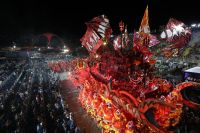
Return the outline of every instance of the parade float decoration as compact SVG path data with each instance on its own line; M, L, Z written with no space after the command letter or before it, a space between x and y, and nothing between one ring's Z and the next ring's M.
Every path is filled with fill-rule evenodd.
M72 75L68 77L80 90L78 99L83 107L96 121L101 128L103 133L131 133L140 132L144 133L149 132L169 132L173 130L181 120L182 110L183 105L186 105L192 108L200 108L200 104L196 101L191 100L186 92L189 89L194 86L200 87L200 83L190 82L185 82L174 86L166 80L158 77L155 71L154 66L156 59L153 52L148 48L158 44L157 38L150 34L150 30L148 22L148 9L147 7L138 32L134 32L134 34L128 34L127 27L122 21L119 24L121 34L110 38L112 31L109 23L109 19L104 15L93 18L90 22L86 23L87 27L87 30L85 34L81 39L81 43L88 51L90 55L88 58L74 60L66 64L65 68L73 66L71 70ZM54 70L60 70L63 63L55 63L54 65L50 63L49 66Z
M175 19L171 18L168 22L165 29L161 34L160 36L162 40L166 41L169 44L163 48L162 51L164 56L169 58L171 57L175 57L179 55L180 55L181 51L187 46L191 38L191 29L188 27L182 22Z

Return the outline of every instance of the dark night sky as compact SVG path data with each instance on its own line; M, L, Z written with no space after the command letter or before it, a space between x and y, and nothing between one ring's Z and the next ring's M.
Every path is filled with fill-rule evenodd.
M103 14L107 15L110 20L112 26L115 32L118 30L118 22L121 20L125 21L128 25L128 30L132 32L134 28L138 29L140 22L147 4L149 5L149 9L150 25L151 29L157 28L161 25L165 25L170 17L173 17L179 19L188 24L199 21L199 8L198 3L191 0L178 0L180 1L172 0L122 0L120 1L116 0L109 1L112 3L106 3L110 0L96 0L90 1L78 0L64 1L56 0L52 1L32 0L27 0L23 1L19 0L6 0L6 3L1 2L0 7L0 41L7 39L14 39L22 34L31 33L36 34L44 32L51 32L67 38L80 38L86 32L86 27L84 23L90 20L94 17Z

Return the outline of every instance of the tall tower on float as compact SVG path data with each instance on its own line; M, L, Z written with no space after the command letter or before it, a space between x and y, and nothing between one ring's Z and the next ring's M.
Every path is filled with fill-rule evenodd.
M143 38L142 43L143 46L144 44L147 48L149 45L149 40L150 42L149 38L150 32L149 21L148 8L148 4L147 6L144 13L140 26L139 31L140 37ZM143 80L144 86L145 88L146 82L147 70L145 66L144 69L144 75L145 73ZM143 57L143 64L144 62L144 58L146 57Z
M124 26L124 22L122 20L119 22L119 26L121 38L121 45L120 43L121 47L121 51L122 53L122 49L123 45L122 47L123 43L123 36Z
M150 34L149 20L148 9L148 4L145 11L140 25L139 32L143 32L149 34Z

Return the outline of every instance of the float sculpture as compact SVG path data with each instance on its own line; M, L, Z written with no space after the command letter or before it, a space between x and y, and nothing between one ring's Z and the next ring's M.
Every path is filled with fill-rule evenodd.
M164 56L169 58L172 57L176 57L181 54L183 50L188 44L191 39L191 29L182 22L175 19L171 18L167 24L165 29L161 34L160 38L168 43L168 45L163 48L162 51Z
M82 44L88 51L90 55L88 58L75 60L68 64L74 67L71 76L69 77L75 84L81 88L78 99L83 107L97 122L103 133L109 133L116 132L114 133L157 132L166 132L173 131L173 128L180 122L183 104L193 108L200 108L200 104L187 97L185 91L186 90L193 86L200 87L200 83L190 82L186 82L173 86L171 83L164 79L159 78L156 74L154 67L156 60L152 51L148 48L159 43L156 37L150 34L150 30L148 22L148 8L147 6L140 28L138 32L134 32L134 34L128 34L126 25L121 21L119 25L121 34L117 36L111 37L112 30L109 23L109 19L104 15L93 18L90 22L87 23L87 31L81 40ZM54 68L54 65L50 64L50 67ZM55 65L56 69L59 65Z

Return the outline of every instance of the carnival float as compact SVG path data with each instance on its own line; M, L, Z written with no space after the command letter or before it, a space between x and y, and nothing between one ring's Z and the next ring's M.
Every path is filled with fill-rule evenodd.
M185 46L189 40L191 34L190 30L181 22L171 19L166 27L166 31L162 32L160 42L157 37L151 34L148 21L148 7L146 8L139 30L130 35L127 30L127 26L121 21L119 24L121 34L111 37L112 31L108 18L104 15L99 16L86 23L87 27L87 30L85 34L81 39L81 43L88 51L90 56L88 58L76 59L70 62L65 62L49 63L49 67L58 72L61 68L70 69L72 74L68 78L73 81L74 85L80 88L79 97L78 99L83 107L92 118L97 122L103 133L141 133L154 132L158 133L173 132L174 127L181 121L182 109L184 105L196 109L200 108L200 102L190 99L186 92L194 86L200 89L200 84L193 82L184 82L174 86L168 81L157 76L155 69L156 58L150 48L165 40L169 45L163 49L165 55L168 57L179 53L179 50Z

